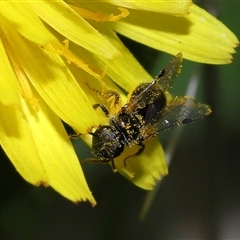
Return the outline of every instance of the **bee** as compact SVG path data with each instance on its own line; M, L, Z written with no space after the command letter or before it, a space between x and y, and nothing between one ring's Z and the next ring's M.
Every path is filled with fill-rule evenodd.
M114 172L116 172L116 168L113 160L122 154L126 146L131 147L138 144L139 148L136 152L124 159L124 165L126 165L127 159L131 157L140 155L145 150L145 141L146 141L156 136L162 131L168 130L173 127L191 123L208 115L212 112L208 105L196 102L193 97L181 96L172 96L167 92L172 86L173 81L180 72L181 70L182 54L178 53L175 57L171 59L167 66L150 82L142 83L138 86L130 93L129 100L117 113L111 116L107 108L102 104L93 104L94 109L100 108L109 120L108 125L99 125L94 132L89 132L92 136L92 153L97 157L94 159L88 159L83 162L104 163L110 163ZM113 93L118 100L120 98L119 94Z

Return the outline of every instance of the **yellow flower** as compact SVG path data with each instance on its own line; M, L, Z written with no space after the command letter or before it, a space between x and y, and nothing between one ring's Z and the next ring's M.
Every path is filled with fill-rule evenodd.
M150 81L151 78L116 36L115 31L142 43L163 51L173 54L182 52L185 58L195 61L216 64L229 63L238 39L223 24L203 10L186 0L176 1L117 1L111 0L102 2L80 1L37 1L0 1L0 53L1 59L0 70L1 74L0 83L0 143L19 173L29 182L35 185L51 186L65 197L75 202L89 200L94 206L96 203L86 182L80 165L68 136L62 124L60 118L81 134L86 134L94 127L108 123L106 117L99 111L92 108L92 103L101 102L90 88L93 87L99 90L114 89L120 92L123 104L126 100L124 95L116 85L128 92L142 81ZM144 189L151 189L158 178L162 175L167 174L167 168L162 148L154 138L145 152L138 161L126 167L118 160L116 164L119 172ZM89 135L83 135L83 139L91 144ZM151 165L147 159L151 157Z

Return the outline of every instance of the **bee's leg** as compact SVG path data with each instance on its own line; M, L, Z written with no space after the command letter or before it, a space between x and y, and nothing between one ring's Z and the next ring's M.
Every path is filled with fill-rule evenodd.
M109 116L109 112L106 107L102 104L94 104L93 107L95 109L99 107L100 107L104 114L108 117Z
M101 163L103 164L111 162L111 165L113 172L117 172L114 161L114 159L110 158L112 159L104 159L106 158L102 159L91 158L87 159L81 162L83 164L88 163L86 162L93 163Z
M120 110L121 106L121 100L120 95L117 91L113 90L106 90L108 91L104 91L100 93L100 95L103 99L107 99L106 100L111 102L110 107L111 112L118 112Z
M72 139L76 139L81 138L79 137L83 134L79 133L76 132L72 134L69 134L69 137Z
M114 106L117 106L120 102L120 95L117 91L113 90L109 90L105 92L102 92L103 97L106 99L114 98L113 103Z
M145 148L145 145L144 144L140 142L140 143L137 144L140 146L140 147L137 152L129 156L124 159L124 166L126 166L126 163L127 159L131 158L132 157L141 155Z
M77 139L83 134L81 133L80 133L75 129L69 125L65 122L61 120L62 123L70 139Z
M117 171L116 167L115 166L114 159L112 158L110 159L113 172L116 173Z
M110 101L108 100L114 99L111 105L113 105L114 108L117 108L120 103L121 100L120 95L117 91L113 90L109 90L99 91L97 89L91 88L86 82L86 84L90 90L94 92L97 96L98 97L104 100Z

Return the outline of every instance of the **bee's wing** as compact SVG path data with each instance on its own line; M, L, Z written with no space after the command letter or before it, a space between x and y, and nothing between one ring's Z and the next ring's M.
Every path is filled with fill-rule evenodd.
M172 85L172 83L175 78L180 72L181 71L182 53L178 53L176 56L171 59L166 67L161 71L160 72L151 83L147 84L147 87L139 91L137 95L134 95L135 89L133 92L134 97L130 96L130 100L128 104L125 105L125 108L126 112L132 112L136 109L140 109L144 107L148 104L146 101L145 106L143 100L148 93L151 88L155 86L153 85L159 84L163 92L167 91Z
M205 104L203 104L196 102L194 98L185 96L186 97L180 97L178 96L173 99L171 104L163 110L162 114L156 115L159 119L155 119L155 122L157 126L158 130L158 132L167 130L172 127L174 126L178 126L186 124L191 123L208 115L212 112L209 106Z
M177 55L170 60L168 64L155 78L156 82L158 82L158 85L159 83L161 87L164 92L171 88L173 80L176 78L181 71L182 55L182 53L178 53Z

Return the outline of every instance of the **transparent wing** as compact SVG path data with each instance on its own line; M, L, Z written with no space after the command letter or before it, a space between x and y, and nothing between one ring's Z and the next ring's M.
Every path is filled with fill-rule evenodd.
M209 106L205 104L203 104L196 102L194 98L185 96L186 97L182 97L176 96L173 100L170 106L166 107L162 113L162 115L156 116L160 119L155 119L156 125L158 124L158 131L164 131L169 129L174 126L178 126L186 124L192 123L197 120L201 119L205 116L209 115L211 112L211 110Z
M172 85L172 83L175 78L180 72L181 71L182 53L178 53L175 57L171 59L166 67L161 71L160 72L151 83L147 83L141 84L131 93L130 100L124 107L126 112L131 112L135 110L136 109L145 107L148 103L148 102L142 100L146 99L148 94L151 90L158 83L160 87L163 92L167 91Z
M156 76L155 80L159 83L161 87L164 92L171 88L173 80L176 78L181 71L182 55L182 53L178 53L175 57L171 59L166 67Z

